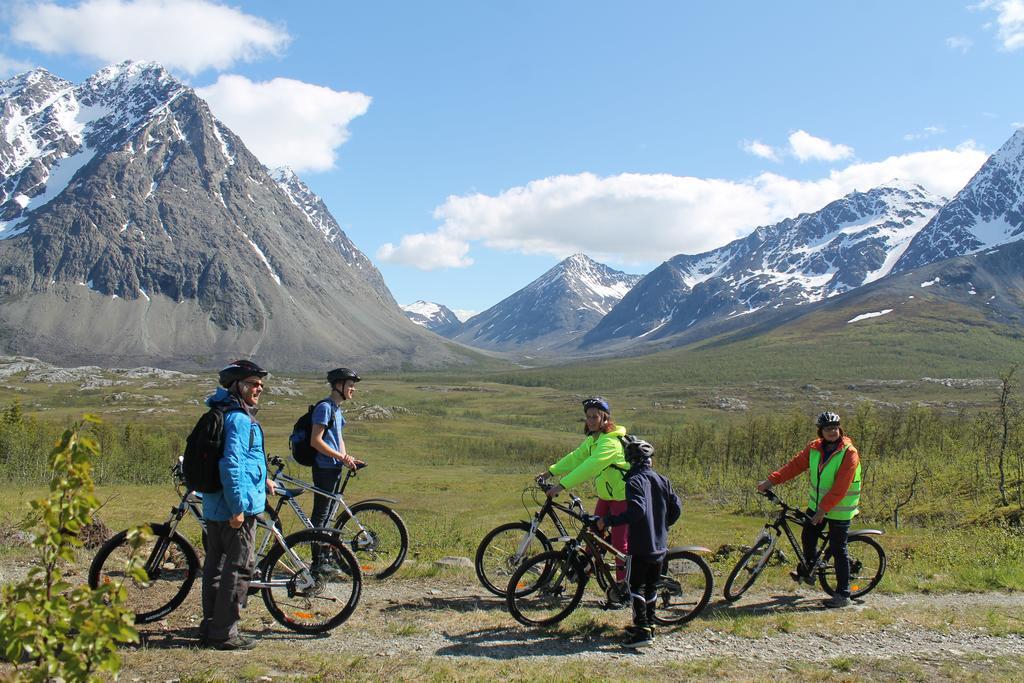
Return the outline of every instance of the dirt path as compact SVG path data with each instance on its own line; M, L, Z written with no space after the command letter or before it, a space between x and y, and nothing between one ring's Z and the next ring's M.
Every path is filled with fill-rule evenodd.
M1024 657L1024 594L869 595L865 602L836 612L820 608L821 593L810 591L752 593L731 606L716 598L697 621L676 629L660 629L655 645L643 651L644 663L714 658L738 658L779 665L794 661L828 662L843 658L953 659L966 654L983 657ZM620 629L629 623L628 610L609 612L595 608L597 596L588 596L583 609L555 631L520 627L507 613L503 601L466 579L440 581L434 578L367 583L357 613L345 624L324 637L308 638L285 631L270 620L258 599L250 604L244 625L261 636L264 645L294 648L308 653L345 652L386 658L431 657L498 660L552 658L563 660L636 656L617 645ZM182 609L167 622L144 629L150 646L188 645L198 616Z

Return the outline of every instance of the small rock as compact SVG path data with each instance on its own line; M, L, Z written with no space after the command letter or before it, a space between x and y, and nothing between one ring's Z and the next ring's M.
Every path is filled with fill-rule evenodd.
M458 556L447 556L435 561L434 564L438 566L460 567L473 568L474 564L470 558Z

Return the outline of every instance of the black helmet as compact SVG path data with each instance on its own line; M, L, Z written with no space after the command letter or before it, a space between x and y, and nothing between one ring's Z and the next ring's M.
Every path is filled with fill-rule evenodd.
M225 388L229 388L235 382L253 376L264 377L269 373L251 361L243 359L234 361L220 370L218 376L220 385Z
M818 428L823 428L827 426L838 426L840 423L840 416L836 413L828 411L820 413L816 420L816 424Z
M361 381L359 375L349 368L341 367L331 370L327 374L327 381L332 387L336 382L350 380L357 382Z
M586 399L582 403L584 412L591 408L597 408L609 414L611 413L610 405L602 396L594 396Z
M652 444L633 435L628 435L622 438L622 442L626 461L632 465L635 465L649 459L653 456L655 450Z

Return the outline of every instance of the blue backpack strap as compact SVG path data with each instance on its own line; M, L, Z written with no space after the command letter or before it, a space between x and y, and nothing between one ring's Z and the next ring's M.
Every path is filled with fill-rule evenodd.
M325 428L325 431L332 429L334 424L337 408L334 403L331 399L324 399L314 404L314 409L321 404L326 403L331 404L335 409L331 411L329 420Z

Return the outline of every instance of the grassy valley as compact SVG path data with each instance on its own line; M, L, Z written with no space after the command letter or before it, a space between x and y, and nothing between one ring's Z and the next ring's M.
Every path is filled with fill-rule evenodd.
M367 677L387 672L415 678L508 676L527 679L547 677L540 660L523 660L503 668L486 654L493 641L526 639L557 657L608 647L624 616L587 609L553 632L533 634L516 626L498 601L486 597L470 569L443 568L433 563L444 556L472 557L480 538L495 524L528 517L536 503L527 486L532 475L580 442L579 399L595 392L608 396L618 421L656 444L656 465L668 474L684 496L684 518L673 530L673 542L711 547L717 597L733 564L764 521L768 508L753 492L754 484L812 438L811 419L823 407L839 410L866 463L864 513L857 524L883 528L890 564L877 599L895 601L847 618L867 634L881 622L927 634L953 628L933 605L907 611L897 601L919 595L1024 589L1024 537L1020 525L1021 425L1015 424L1007 463L1010 505L1000 505L994 459L998 365L976 375L943 372L858 375L849 368L793 380L742 370L743 340L585 367L367 377L347 411L349 450L371 463L350 488L352 501L377 495L393 498L411 533L410 559L389 584L369 584L359 617L336 631L343 643L373 633L368 649L397 652L375 664L341 644L352 676ZM30 551L15 539L29 500L45 487L44 455L57 432L83 412L98 413L104 457L95 465L104 522L112 531L145 520L162 520L177 499L168 473L213 381L205 376L128 377L123 373L91 371L63 382L30 381L24 372L3 379L10 400L0 404L0 474L10 495L0 500L0 558L6 580L20 570ZM752 606L733 608L717 603L693 624L666 636L671 647L718 638L786 638L820 626L821 617L768 596L794 595L787 562L771 566ZM146 630L149 646L126 653L126 673L147 678L156 668L174 667L198 680L222 680L224 664L199 650L180 658L178 648L189 645L199 598L195 595L167 621ZM760 678L771 670L755 664L732 669L727 651L709 650L708 659L666 655L654 670L616 669L607 658L573 661L563 672L568 679L592 676L669 677L676 675ZM259 415L272 453L285 454L287 434L297 416L325 392L320 378L271 376ZM289 666L308 677L342 675L308 642L309 656L297 660L267 621L261 605L248 611L246 626L271 638L241 677L254 679ZM829 672L869 679L876 672L844 661L803 659L798 655L786 677L812 681ZM977 605L960 617L1001 638L1024 631L1008 610ZM953 673L977 669L998 679L1020 669L1021 659L1012 657L955 667ZM913 499L900 509L901 528L894 528L893 507L907 496L915 472L918 478ZM464 670L424 655L447 653L475 663ZM869 344L884 333L850 325L851 337ZM809 344L805 349L827 369L828 351ZM781 490L792 503L801 498L803 486L792 483ZM91 551L83 551L72 579L82 580ZM788 367L781 336L775 364ZM449 633L446 643L432 644L427 634ZM187 521L186 534L198 541L198 526ZM864 322L877 327L890 323L885 317ZM289 471L300 476L309 472L293 464Z

